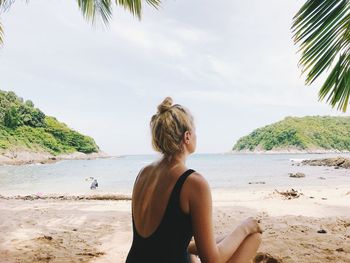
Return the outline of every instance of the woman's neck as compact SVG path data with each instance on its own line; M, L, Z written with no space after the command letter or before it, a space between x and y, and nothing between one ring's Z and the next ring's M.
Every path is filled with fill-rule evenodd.
M169 156L163 156L162 163L163 161L169 165L173 165L180 164L184 166L186 166L186 162L188 154L184 153L180 153L182 154L178 154Z

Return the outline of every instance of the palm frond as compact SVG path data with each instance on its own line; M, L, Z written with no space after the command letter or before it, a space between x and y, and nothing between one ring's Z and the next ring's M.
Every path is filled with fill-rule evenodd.
M0 0L0 12L3 12L8 10L15 1L16 0Z
M142 1L140 0L116 0L116 4L119 6L121 6L130 11L133 15L138 17L140 20L142 13ZM155 7L153 8L158 8L158 7L160 4L160 0L146 0L145 2L151 6Z
M112 4L111 0L77 0L79 6L85 18L93 22L94 23L97 18L101 18L106 25L110 19L112 15ZM137 16L140 20L142 13L142 0L115 0L115 5L123 7L129 11L135 16ZM145 0L148 4L156 8L160 5L160 0Z
M99 18L107 25L112 16L112 0L77 0L78 5L82 12L84 17L89 20L93 23ZM142 11L142 0L115 0L115 4L123 7L131 12L135 16L141 19ZM0 0L0 13L8 10L15 1L16 0ZM154 8L158 8L162 0L145 0L145 2L154 7ZM0 45L4 44L3 43L3 28L0 22ZM30 0L26 0L27 3Z
M95 22L97 16L98 16L106 23L110 20L112 13L112 11L111 0L77 0L79 6L85 18L89 19L93 22Z
M301 8L294 17L292 27L294 42L300 46L301 58L298 65L302 67L302 72L307 74L305 83L309 85L315 81L320 75L326 71L330 72L319 92L319 100L323 100L328 94L327 101L333 107L337 106L338 110L342 110L345 112L349 103L350 87L350 0L329 0L325 1L317 0L308 0Z
M0 25L0 47L3 43L3 28L1 22Z
M0 0L0 14L4 12L8 11L8 10L12 5L15 1L16 0ZM4 37L3 25L0 22L0 48L3 45Z

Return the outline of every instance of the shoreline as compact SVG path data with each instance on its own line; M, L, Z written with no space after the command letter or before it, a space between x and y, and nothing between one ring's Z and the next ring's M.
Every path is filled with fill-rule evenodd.
M302 207L311 205L321 206L325 205L327 210L331 205L341 209L337 212L342 215L346 215L350 216L350 212L346 208L350 207L350 190L349 185L343 185L339 186L302 186L293 188L289 187L277 187L272 186L268 188L262 188L258 187L242 188L231 187L211 188L212 197L213 203L225 206L239 206L257 210L261 212L266 211L275 215L305 215L317 217L323 217L324 213L318 213L319 211L292 209L287 213L291 207L281 207L281 203ZM36 201L41 202L74 202L78 203L81 201L113 201L117 202L122 201L131 202L131 193L116 193L106 192L104 193L96 193L86 194L82 193L64 194L60 193L50 194L10 195L0 195L0 201L22 201L31 203ZM291 191L292 188L298 195L287 196L283 194Z
M47 164L56 163L60 161L71 160L94 160L98 159L119 158L125 157L127 155L123 155L113 156L108 154L102 151L86 154L81 152L76 152L68 154L61 154L56 156L46 152L31 152L23 150L16 151L9 151L0 153L0 166L5 166L10 165L17 166L35 164ZM326 154L341 154L350 155L350 151L294 151L232 151L220 153L214 153L212 154L237 155L267 155L290 154L298 154L302 155L309 154L317 154L321 155ZM202 153L198 153L199 155Z
M68 154L61 154L56 156L46 152L31 152L23 150L19 150L17 151L8 151L0 154L0 166L12 165L17 166L33 164L47 164L56 163L60 161L69 160L90 160L110 158L117 157L115 156L111 156L106 153L102 151L87 154L80 152L76 152Z
M0 200L27 200L31 201L36 200L56 200L61 201L68 200L72 201L85 200L107 200L120 201L131 200L131 195L125 194L115 194L106 193L102 194L75 194L71 195L63 194L53 194L41 195L37 194L25 195L17 195L5 196L0 194Z
M258 154L256 155L263 154L270 155L279 154L350 154L350 151L329 150L306 150L286 149L284 150L268 150L270 151L264 150L252 150L254 151L246 150L233 150L226 153L227 154Z

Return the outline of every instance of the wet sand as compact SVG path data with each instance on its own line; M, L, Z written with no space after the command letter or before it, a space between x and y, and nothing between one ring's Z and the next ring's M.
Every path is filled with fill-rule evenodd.
M30 199L7 199L1 198L0 203L0 262L7 262L124 262L131 244L132 236L130 205L130 200L96 200L60 198ZM220 236L233 230L241 220L249 216L255 216L262 220L264 230L262 247L258 250L270 254L284 262L316 263L321 262L350 262L350 188L328 188L322 187L301 189L302 195L294 199L288 199L273 190L253 190L241 191L226 189L217 189L213 190L214 211L213 216L216 235ZM277 189L281 191L288 189Z

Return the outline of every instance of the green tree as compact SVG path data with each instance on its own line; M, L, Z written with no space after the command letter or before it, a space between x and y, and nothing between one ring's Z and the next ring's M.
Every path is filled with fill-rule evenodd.
M25 103L26 106L34 108L32 107L34 107L34 103L30 100L26 100Z
M350 0L329 0L325 1L317 0L308 0L301 8L294 17L292 28L295 43L300 45L301 57L299 64L302 68L302 72L307 74L305 83L308 85L312 84L323 72L330 71L319 92L319 101L327 97L327 101L333 107L337 106L337 109L346 112L349 103L350 87Z
M5 95L7 100L12 103L16 102L18 98L16 94L12 91L10 91L5 94L7 95Z
M15 128L20 125L21 125L21 119L17 109L15 106L12 106L5 112L4 121L5 126L9 128Z
M81 10L84 17L90 21L94 22L98 19L102 19L103 22L106 23L111 19L112 15L112 4L113 4L112 0L76 0L78 5ZM132 13L132 14L140 19L142 14L142 2L146 2L148 4L156 8L160 5L160 0L115 0L115 4L124 8ZM0 13L8 10L15 0L0 0ZM0 44L4 43L3 42L3 28L0 22Z
M22 105L19 106L18 111L20 119L22 124L27 125L33 127L43 127L45 124L45 115L41 110L27 106L26 104Z

